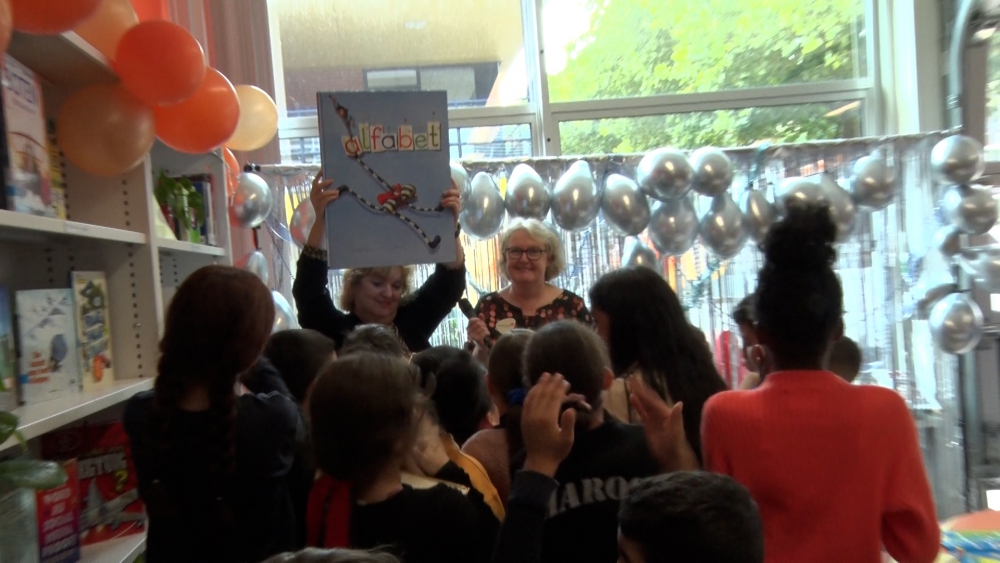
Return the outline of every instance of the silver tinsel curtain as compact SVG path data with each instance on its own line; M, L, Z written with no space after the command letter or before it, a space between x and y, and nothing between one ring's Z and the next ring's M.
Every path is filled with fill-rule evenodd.
M895 203L884 210L859 216L859 226L851 240L839 246L838 269L844 289L846 334L859 343L864 359L861 382L894 388L906 399L916 420L941 517L965 511L962 436L959 426L959 393L955 358L937 352L931 342L927 322L910 318L916 284L947 272L947 265L929 250L933 233L941 222L937 209L938 193L929 170L928 153L945 132L921 135L751 147L726 150L735 163L736 178L732 195L738 199L750 182L773 198L773 189L784 177L808 175L825 171L842 181L850 177L855 160L880 149L895 170L899 192ZM738 331L730 316L735 305L754 288L762 257L750 243L736 258L720 263L698 245L682 257L664 259L664 276L675 288L687 308L690 321L706 334L724 377L735 383L739 364ZM288 293L299 251L289 237L287 222L294 207L307 197L317 166L267 166L262 173L276 192L278 204L269 222L272 268L278 278L277 289ZM553 282L586 298L589 287L603 274L621 266L624 240L600 218L581 232L561 232L567 253L568 270ZM480 293L498 290L503 285L495 265L500 252L496 240L474 241L463 236L467 257L469 299L475 303ZM554 182L575 157L463 162L471 175L483 170L493 174L503 191L512 166L526 161L544 177ZM641 155L580 156L591 164L601 186L604 175L618 172L632 177ZM459 346L465 342L465 319L456 308L435 333L433 343ZM330 290L336 297L341 287L340 272L330 272ZM416 267L417 285L433 271L431 266ZM695 197L699 215L707 209L709 198Z

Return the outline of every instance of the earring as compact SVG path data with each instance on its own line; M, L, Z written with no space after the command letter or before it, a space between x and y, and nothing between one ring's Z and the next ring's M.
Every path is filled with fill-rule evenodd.
M758 372L764 371L765 362L767 358L767 352L764 346L757 344L750 347L750 357L757 368Z

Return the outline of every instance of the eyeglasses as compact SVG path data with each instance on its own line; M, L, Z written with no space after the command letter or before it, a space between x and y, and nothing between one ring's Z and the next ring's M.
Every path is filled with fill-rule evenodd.
M505 252L508 259L514 261L519 260L522 256L527 255L528 260L533 261L539 260L545 252L545 250L538 248L523 249L514 247L505 249Z

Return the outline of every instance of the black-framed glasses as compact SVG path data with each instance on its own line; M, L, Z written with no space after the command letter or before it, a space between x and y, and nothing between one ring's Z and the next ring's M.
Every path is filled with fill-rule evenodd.
M545 252L545 250L540 248L531 248L525 249L513 247L505 249L505 252L508 260L515 261L526 255L529 261L536 261L540 259Z

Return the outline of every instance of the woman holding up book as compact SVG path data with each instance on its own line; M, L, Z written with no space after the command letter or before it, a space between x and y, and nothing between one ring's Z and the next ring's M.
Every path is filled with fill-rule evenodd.
M348 269L344 272L340 308L335 306L328 288L327 251L322 249L325 232L325 215L327 206L338 199L342 191L332 187L333 180L323 178L321 172L313 180L310 198L317 217L298 261L293 293L299 313L299 321L303 328L315 329L333 339L339 348L347 334L357 326L364 324L380 324L390 327L412 353L430 348L429 338L440 323L456 305L464 292L466 275L464 253L461 243L457 242L457 259L451 264L438 264L434 273L416 290L412 289L412 266L396 266ZM442 195L441 206L454 214L456 227L455 236L459 235L458 218L461 207L459 193L454 185ZM330 241L334 252L338 241Z

